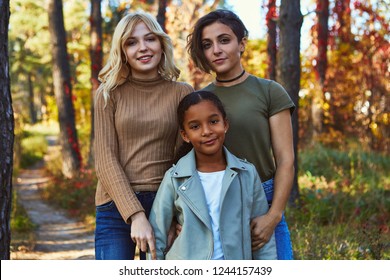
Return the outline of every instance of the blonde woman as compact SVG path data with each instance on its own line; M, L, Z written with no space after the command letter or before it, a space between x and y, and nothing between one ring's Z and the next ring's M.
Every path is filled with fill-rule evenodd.
M98 180L95 200L96 206L95 259L134 259L136 246L141 250L140 258L144 260L147 247L153 254L155 246L153 230L148 221L148 217L156 192L166 170L171 166L175 150L180 138L176 112L177 106L183 97L194 89L190 85L176 81L180 72L173 62L173 47L170 38L163 31L152 15L142 12L125 15L117 25L113 37L111 49L107 63L98 75L101 82L96 98L95 109L95 163Z

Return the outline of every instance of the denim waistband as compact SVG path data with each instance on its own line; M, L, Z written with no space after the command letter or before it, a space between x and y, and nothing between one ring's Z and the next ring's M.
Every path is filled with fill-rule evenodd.
M135 191L135 194L138 195L149 195L149 194L153 195L157 193L157 191Z
M273 191L274 183L274 179L272 178L264 182L262 182L263 187L265 192L268 193L272 191Z

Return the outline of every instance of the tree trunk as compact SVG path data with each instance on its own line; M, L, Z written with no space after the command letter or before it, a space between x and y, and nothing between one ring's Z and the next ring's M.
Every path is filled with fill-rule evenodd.
M317 46L318 50L317 55L317 62L316 67L322 88L324 86L326 78L327 60L327 56L328 36L329 32L328 31L329 7L329 0L317 0L317 16L318 20L317 27L317 37L318 35Z
M351 17L350 0L336 0L335 3L334 12L337 16L337 20L335 24L334 36L336 36L334 47L337 51L338 55L336 65L338 66L335 70L334 78L332 82L334 87L329 101L330 105L329 114L331 118L331 124L333 129L337 131L342 131L346 132L344 124L351 120L349 118L350 114L348 108L352 101L351 97L347 94L343 88L345 84L345 79L341 79L348 71L352 71L353 65L345 62L345 58L351 57L355 47L354 48L353 36L351 32Z
M29 102L30 116L31 124L35 124L37 121L37 116L35 108L34 99L34 91L32 79L32 75L31 73L27 73L28 79L28 84Z
M77 133L75 125L75 113L73 105L72 87L71 83L70 70L66 42L66 34L64 25L62 4L62 0L49 0L49 6L48 10L49 14L49 29L51 38L53 62L53 73L54 91L57 105L60 130L60 134L59 136L62 149L62 155L63 159L62 170L64 176L71 178L77 174L81 166L81 156L79 148Z
M335 5L335 12L337 15L337 20L339 25L338 34L341 41L345 43L349 43L350 42L352 37L351 28L351 17L350 0L336 0Z
M297 176L298 170L298 156L297 152L298 142L298 113L299 101L300 79L300 73L301 69L300 64L300 32L303 19L300 10L300 0L281 0L279 22L280 36L280 41L278 57L278 81L282 84L289 94L296 106L296 108L292 117L293 132L295 159L295 173L293 186L289 201L292 206L299 198L299 192Z
M267 35L267 43L268 65L268 78L272 80L276 80L276 75L277 53L277 45L276 41L277 37L277 25L276 21L277 19L276 4L276 0L268 0L268 11L266 16L267 28L268 28Z
M316 92L313 98L312 103L312 117L313 133L312 138L314 142L322 132L323 128L323 112L324 94L326 90L325 85L326 80L327 58L328 34L329 4L329 0L317 0L317 10L316 8L318 22L316 27L317 31L317 49L316 70L317 74L321 87L321 91Z
M158 9L157 20L160 25L164 31L165 33L166 31L166 16L165 16L167 4L168 0L159 0L158 2L159 4Z
M94 100L99 84L98 75L102 67L103 54L102 51L102 25L101 4L101 0L91 0L91 17L90 21L91 27L91 48L90 52L91 62L91 81L92 85L91 92L91 125L90 144L90 148L88 162L88 166L92 166L94 162Z
M10 89L9 63L8 48L8 30L10 11L9 0L0 0L0 28L0 110L0 193L0 221L1 225L0 234L0 260L10 260L10 243L11 239L10 224L12 197L12 183L13 161L14 126L14 119L12 105L12 101Z

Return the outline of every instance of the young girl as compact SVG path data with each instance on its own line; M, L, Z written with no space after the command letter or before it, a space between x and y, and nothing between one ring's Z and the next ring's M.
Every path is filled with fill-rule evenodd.
M96 195L95 259L134 259L136 245L141 250L140 258L144 260L147 246L154 248L153 230L148 221L148 214L152 205L156 192L166 170L171 166L176 145L180 138L176 115L176 108L182 98L194 89L187 84L173 81L180 75L173 61L173 49L171 40L163 31L153 16L142 12L127 15L118 23L113 36L112 45L107 63L99 74L101 82L96 98L95 113L95 163L98 180Z
M167 171L158 191L151 211L149 220L154 230L156 242L156 254L158 259L276 259L276 249L273 236L261 249L252 252L250 223L252 218L267 213L268 206L263 188L255 167L251 164L234 156L223 145L228 127L225 111L219 99L212 93L205 91L198 91L190 94L183 98L177 110L181 136L185 142L192 144L193 149L174 166ZM173 218L177 219L178 223L182 225L181 231L171 247L167 251L167 236Z
M216 74L215 81L204 89L214 93L220 98L226 107L230 124L229 132L226 136L226 146L236 155L249 161L254 164L262 180L270 207L267 214L252 220L252 231L253 249L259 248L266 243L275 231L278 259L293 259L293 254L289 231L283 214L291 191L294 175L294 157L291 114L295 106L285 90L276 82L256 77L246 72L241 62L241 57L246 47L248 32L241 20L233 12L226 10L216 10L200 18L195 25L192 33L188 39L188 51L196 66L208 74L212 71Z

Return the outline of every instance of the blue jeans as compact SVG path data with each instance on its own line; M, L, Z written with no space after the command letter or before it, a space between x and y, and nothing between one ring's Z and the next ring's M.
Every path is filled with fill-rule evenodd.
M277 256L278 260L293 260L293 253L291 240L289 231L287 223L283 213L280 223L276 226L275 231L275 237L277 252ZM269 205L270 207L272 202L274 191L274 181L275 180L271 179L262 183L266 196Z
M126 223L121 216L114 202L112 201L96 207L96 218L95 241L95 256L96 260L133 260L135 255L136 244L132 241L130 233L131 231L131 225L127 224ZM144 208L146 216L148 217L156 194L156 192L140 192L135 194ZM140 257L141 261L145 259L145 253L141 252Z

